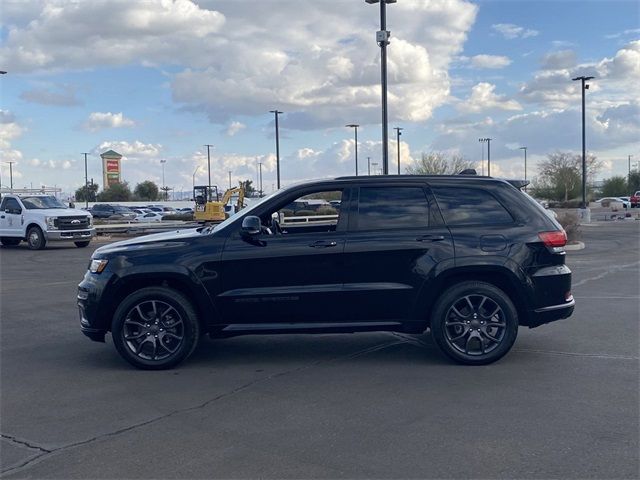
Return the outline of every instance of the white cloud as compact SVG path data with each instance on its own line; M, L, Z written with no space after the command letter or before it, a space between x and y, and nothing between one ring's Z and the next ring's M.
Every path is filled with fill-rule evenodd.
M493 24L491 27L493 30L501 34L505 39L527 38L536 36L540 33L536 30L532 29L528 29L514 24L506 23L500 23L498 24Z
M480 54L482 55L476 55L471 58L471 63L473 67L477 68L498 69L503 68L511 64L512 62L509 58L505 56Z
M117 113L105 112L92 112L82 126L87 130L93 132L109 128L116 128L131 127L135 126L135 122L132 120L125 117L122 112Z
M541 63L541 68L545 70L556 70L569 69L575 67L577 60L576 53L572 50L562 50L554 52L550 52L543 57Z
M521 105L516 101L512 99L507 99L505 95L499 95L494 92L496 86L486 82L481 82L472 87L471 94L466 100L458 105L458 110L469 112L478 112L490 110L508 110L506 111L522 110Z
M225 134L230 137L234 136L238 133L246 128L246 125L238 121L232 121L228 126L226 130L225 129Z
M134 160L139 159L155 158L159 156L163 149L162 145L158 144L146 144L137 140L131 143L126 141L107 141L103 142L97 147L93 149L93 154L98 155L108 150L113 150L119 153L128 159Z
M20 94L20 98L28 102L52 106L76 106L82 103L77 97L77 88L71 85L56 85L52 86L46 86L33 88L29 90L24 91Z

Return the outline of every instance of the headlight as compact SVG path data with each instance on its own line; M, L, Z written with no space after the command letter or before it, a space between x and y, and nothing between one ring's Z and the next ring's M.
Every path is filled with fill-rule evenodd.
M88 217L87 218L88 226L92 226L93 225L92 221L92 217L90 216Z
M47 227L48 230L52 230L57 228L55 224L56 217L46 217L46 221Z
M89 270L92 273L100 273L106 268L108 261L109 260L103 259L96 259L91 261L90 265Z

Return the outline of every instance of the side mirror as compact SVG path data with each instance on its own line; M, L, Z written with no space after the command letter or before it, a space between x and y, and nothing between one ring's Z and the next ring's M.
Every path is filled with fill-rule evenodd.
M247 236L255 236L261 234L261 222L259 217L255 216L248 216L243 218L241 230L242 235Z

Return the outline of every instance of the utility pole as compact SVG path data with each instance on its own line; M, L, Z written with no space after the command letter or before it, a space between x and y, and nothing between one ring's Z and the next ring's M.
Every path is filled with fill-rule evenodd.
M10 172L10 189L13 189L13 184L12 169L12 165L17 162L12 161L8 161L10 162L6 162L9 164Z
M483 143L487 143L487 176L491 176L490 171L490 143L492 139L490 138L481 138L480 137L479 142Z
M164 192L165 202L167 199L168 190L166 188L165 183L164 166L165 168L166 159L161 159L160 162L162 166L162 181L163 185L162 189Z
M628 191L631 187L631 157L634 155L628 155Z
M358 139L357 134L359 125L357 124L349 124L344 126L351 128L354 128L355 134L355 175L358 176Z
M592 76L580 76L572 79L572 81L581 81L582 113L582 200L581 209L587 209L586 192L586 142L585 119L585 92L590 86L585 82L595 78Z
M387 99L387 53L386 48L389 43L390 32L386 30L386 3L396 3L397 0L364 0L369 4L380 3L380 30L376 32L376 41L381 49L381 78L382 100L382 148L383 174L387 175L389 172L388 149L388 122Z
M261 162L259 162L259 195L260 199L263 195L262 172L262 167L263 163Z
M281 185L280 178L280 164L279 141L279 129L278 116L284 112L276 110L269 111L274 114L275 118L275 123L276 145L276 155L277 177L277 187L279 190Z
M232 187L232 171L230 170L228 171L229 181L229 189L233 188Z
M396 130L397 138L397 163L398 175L402 174L401 173L400 160L400 141L401 131L404 129L400 127L394 127L394 130Z
M85 208L88 208L88 199L89 195L88 180L88 176L87 155L89 154L84 152L80 155L84 155L84 159L85 179Z
M367 158L368 166L368 174L370 177L371 173L371 163L369 155Z
M527 177L527 147L525 146L519 148L524 151L524 179L526 183ZM526 191L526 186L524 188Z
M210 154L210 147L214 147L212 146L214 145L208 144L203 145L207 147L208 172L208 194L210 198L207 199L207 201L211 201L212 200L211 195L211 175Z

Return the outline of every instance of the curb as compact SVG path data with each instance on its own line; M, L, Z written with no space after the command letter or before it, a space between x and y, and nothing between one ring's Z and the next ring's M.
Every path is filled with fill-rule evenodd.
M581 250L585 248L585 244L583 242L577 241L577 242L565 245L565 250L570 251L576 251Z

